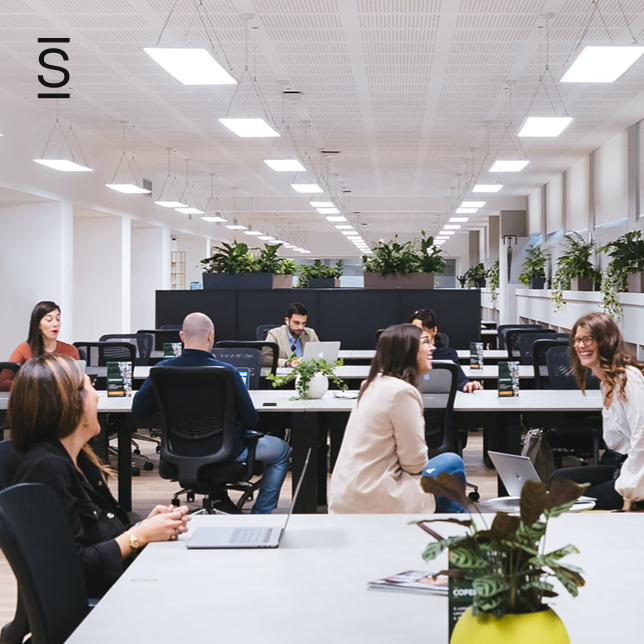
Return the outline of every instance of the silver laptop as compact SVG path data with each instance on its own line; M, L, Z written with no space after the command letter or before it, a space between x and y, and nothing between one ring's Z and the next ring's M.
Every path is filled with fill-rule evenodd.
M307 342L304 347L303 358L304 360L315 359L324 359L329 364L331 364L337 360L339 353L341 344L338 340L333 342Z
M257 527L252 525L236 527L201 527L195 530L194 534L187 544L187 549L238 549L275 548L279 546L288 524L296 502L308 465L311 453L311 448L309 448L301 474L295 489L287 517L283 527Z
M491 451L487 451L507 491L510 496L493 499L487 502L497 509L508 511L519 511L520 497L523 486L526 481L540 482L541 480L529 457ZM595 499L581 495L574 504L576 505L592 503Z

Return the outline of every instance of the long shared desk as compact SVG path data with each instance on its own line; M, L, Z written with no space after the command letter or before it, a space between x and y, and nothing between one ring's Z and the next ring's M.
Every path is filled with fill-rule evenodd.
M285 515L255 516L193 517L188 533L175 542L149 544L68 640L67 644L115 644L126 641L172 644L194 641L233 642L243 640L268 644L328 644L332 642L362 644L425 641L448 644L446 596L367 590L366 582L410 569L436 571L447 568L447 553L427 565L420 556L431 538L414 525L408 525L412 515L341 515L293 516L278 550L188 550L184 543L199 526L282 526ZM547 540L548 552L572 544L580 551L564 560L583 568L586 584L575 599L557 584L558 597L550 602L565 625L572 643L603 644L609 639L615 642L639 642L644 631L644 613L641 609L641 582L644 572L640 543L642 518L637 514L592 513L564 515L549 522ZM449 524L434 524L434 529L444 536L461 534L462 528Z

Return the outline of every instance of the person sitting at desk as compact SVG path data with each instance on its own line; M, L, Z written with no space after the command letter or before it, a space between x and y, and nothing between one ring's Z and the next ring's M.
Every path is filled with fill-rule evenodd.
M286 311L285 324L270 330L265 341L277 343L279 348L278 367L285 367L297 366L303 356L305 344L310 341L320 342L315 330L306 327L308 311L304 305L299 303L292 303ZM272 361L272 354L269 349L263 348L263 366L270 366ZM289 359L294 353L295 359Z
M234 457L236 461L244 461L247 457L247 448L243 439L245 430L253 430L258 422L258 413L238 371L232 365L215 359L211 352L214 345L215 330L211 319L203 313L194 312L188 315L184 320L180 334L184 348L181 356L160 362L158 366L192 367L197 366L223 366L234 370L236 384ZM278 503L280 490L286 475L290 453L290 447L285 441L273 436L265 435L259 439L256 449L256 460L262 462L265 467L260 486L259 493L252 509L253 513L271 513ZM150 378L147 378L134 398L132 412L143 418L150 417L159 410L154 395ZM217 503L216 508L228 512L239 512L235 505L225 496Z
M609 451L602 455L602 465L560 469L553 473L550 478L566 478L581 483L591 483L584 495L597 499L595 509L629 511L644 508L644 364L629 355L618 327L614 320L604 313L595 312L583 316L576 321L570 335L570 344L572 371L580 389L585 393L587 370L591 369L601 382L603 401L602 417L603 425L603 439Z
M329 512L334 513L401 513L464 512L463 508L457 503L424 492L420 483L421 475L435 477L441 472L448 472L465 480L465 471L462 459L454 453L445 453L428 460L428 449L425 439L423 400L417 386L418 378L431 370L433 347L428 334L411 324L390 326L379 337L369 375L360 392L356 406L351 413L331 480Z
M44 354L55 353L69 356L75 360L79 359L78 348L57 340L60 329L61 310L59 306L51 301L41 301L34 307L31 316L27 341L18 345L11 355L9 361L18 363L22 365L32 357L38 357ZM8 369L0 371L0 391L9 391L15 375L13 371Z
M102 465L87 443L102 431L97 416L98 395L79 364L68 356L51 354L28 360L16 376L9 401L8 412L12 441L17 454L12 484L27 483L41 483L51 488L57 495L68 518L81 560L89 597L101 597L123 572L126 560L149 542L174 540L187 529L186 524L189 519L187 507L156 506L146 519L129 528L130 522L126 513L113 497L107 484L109 469Z
M453 362L457 365L459 374L458 390L467 393L483 389L482 383L475 381L470 381L463 371L459 363L458 355L455 349L443 346L441 335L438 331L437 317L432 309L420 309L411 316L410 323L420 328L427 333L436 348L434 352L433 359L438 360L449 360Z

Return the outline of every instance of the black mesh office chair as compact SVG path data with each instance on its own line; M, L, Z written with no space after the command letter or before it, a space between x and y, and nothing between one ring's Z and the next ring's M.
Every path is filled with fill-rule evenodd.
M521 356L520 353L520 339L523 335L536 334L541 338L551 335L556 334L555 330L542 328L536 329L531 329L515 328L513 329L507 329L505 335L505 344L508 354L508 360L519 361Z
M216 359L234 366L249 369L249 389L255 390L259 388L262 365L262 355L259 348L216 348L212 349L212 354Z
M277 324L264 324L257 326L256 331L256 339L259 341L265 341L268 333L272 329L281 326Z
M265 349L270 352L271 358L270 373L275 375L277 369L279 354L279 348L278 344L274 342L258 341L246 341L230 340L228 341L220 341L215 344L215 349L231 349L235 348L244 349L257 349L261 351Z
M181 343L181 339L179 333L181 327L174 329L141 329L137 331L137 334L151 334L154 338L154 350L159 351L163 351L165 343Z
M516 331L509 331L507 336L508 340L508 352L512 351L513 359L518 359L521 365L531 365L533 361L533 348L535 341L543 339L552 339L568 341L569 334L565 333L556 333L551 330L545 330L541 331L535 330L531 330L527 332L521 332L515 337ZM518 338L518 352L513 349ZM518 358L514 357L516 354Z
M3 370L8 370L16 374L19 370L21 366L19 363L11 362L0 362L0 373L4 378L9 376L6 374L2 374ZM8 428L7 421L7 414L6 410L0 410L0 438L2 438L4 431ZM0 644L4 644L1 642L0 640Z
M163 330L180 331L182 330L182 324L165 324L159 326L159 330Z
M450 344L449 345L450 342L449 335L445 333L440 332L436 335L439 336L435 338L435 342L436 346L440 346L445 348L449 348Z
M137 333L135 334L112 334L104 335L99 338L99 342L130 343L134 344L136 349L136 357L135 362L136 366L148 366L154 343L154 335L147 333Z
M563 456L572 455L584 461L592 458L594 465L599 465L599 452L602 441L602 433L601 424L584 428L549 428L547 433L548 439L553 449L556 465L560 467ZM576 390L578 387L571 370L570 348L566 346L550 347L546 353L546 359L550 389ZM599 379L587 370L586 389L599 389L600 383Z
M386 329L378 329L375 334L375 346L377 347L378 340L380 336L385 330Z
M536 339L532 347L532 362L534 369L535 389L551 389L548 374L546 358L546 353L551 347L560 346L567 347L569 343L568 339L558 339L554 337L546 339Z
M0 492L0 547L5 555L16 577L20 595L28 620L32 644L63 644L89 612L87 593L81 563L69 523L59 500L54 492L44 485L31 483L14 486Z
M179 505L179 495L186 493L189 501L193 501L196 494L203 495L203 509L210 514L217 509L213 504L213 497L220 499L226 489L240 490L244 493L238 504L239 507L252 496L259 483L250 483L251 478L262 473L263 465L254 459L257 442L262 435L256 432L247 432L245 437L248 448L248 457L245 463L232 461L235 417L235 383L233 369L217 366L196 367L157 367L151 370L151 383L163 420L161 443L161 457L159 471L162 478L180 482L182 489L173 496L173 504Z
M540 325L536 324L507 324L503 325L499 325L497 328L498 349L506 349L505 336L507 330L512 329L535 329L540 330L544 328Z

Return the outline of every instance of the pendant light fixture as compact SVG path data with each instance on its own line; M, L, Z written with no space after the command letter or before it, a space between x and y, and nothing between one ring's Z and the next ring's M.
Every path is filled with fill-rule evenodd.
M210 174L211 180L211 192L205 208L205 213L200 217L205 221L213 223L227 223L227 219L222 215L223 211L217 197L215 196L214 183L216 176L215 174Z
M107 187L116 191L126 194L151 194L151 190L147 189L143 187L143 179L133 152L131 158L127 157L125 142L127 121L120 121L123 125L123 150L120 159L113 177L110 183L106 184ZM123 174L118 174L125 159L126 165Z
M231 220L225 227L230 230L236 231L243 230L247 230L247 226L243 225L238 222L239 210L237 203L238 187L233 187L234 196L233 199L233 208L231 214L232 223Z
M512 88L516 81L508 79L507 84L508 95L507 108L507 118L504 133L500 140L496 158L489 171L493 173L512 172L519 172L529 165L529 161L517 136L515 127L512 121ZM516 159L513 158L509 159L499 158L498 152L506 135L514 148Z
M179 189L176 180L176 176L171 176L171 147L167 147L168 155L168 172L157 201L154 202L157 205L168 208L183 208L188 207L188 204L179 199ZM166 186L168 190L166 194Z
M204 211L200 207L199 202L195 193L194 186L189 183L189 169L190 159L186 159L186 184L180 197L180 202L189 204L186 206L173 208L178 212L189 215L189 219L191 220L193 215L203 215Z

